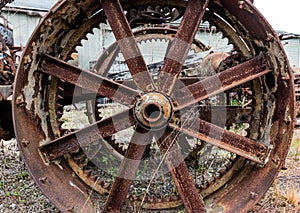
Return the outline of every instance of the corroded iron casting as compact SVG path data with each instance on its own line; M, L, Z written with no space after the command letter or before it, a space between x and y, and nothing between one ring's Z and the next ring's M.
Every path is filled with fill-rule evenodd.
M29 170L42 191L62 212L135 212L180 211L184 209L188 212L245 212L258 202L271 185L284 163L292 137L295 118L293 76L278 36L250 1L228 0L171 0L154 2L150 0L132 1L62 0L57 3L41 22L31 37L25 50L15 79L13 113L17 140ZM105 48L90 60L98 58L90 71L73 64L71 56L87 43L92 42L92 46L103 45L105 41L94 42L89 40L97 30L115 37ZM201 23L205 23L207 31L220 33L221 48L211 48L205 38ZM73 113L80 113L66 118L72 107L76 109Z
M171 102L167 97L160 93L154 92L150 92L152 93L147 93L143 95L139 98L135 104L134 110L134 114L138 123L144 127L148 129L159 129L166 126L171 118L173 113L173 107Z

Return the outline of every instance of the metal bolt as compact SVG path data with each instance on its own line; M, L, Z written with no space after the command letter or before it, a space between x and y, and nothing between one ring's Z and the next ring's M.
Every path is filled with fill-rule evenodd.
M274 36L272 34L268 33L267 37L267 41L272 42L274 41Z
M281 160L277 157L273 158L272 161L273 161L275 165L279 165L280 161Z
M69 213L73 213L74 211L74 207L72 207L68 209L67 212Z
M290 76L287 74L285 74L280 78L285 81L289 81L290 80Z
M250 195L251 199L256 199L258 196L258 194L254 192L250 192Z
M285 117L284 121L286 124L290 124L292 121L292 120L291 116L286 116L286 119Z
M24 99L23 95L19 95L16 99L16 103L17 107L22 107L26 105L26 103Z
M147 91L154 91L154 89L153 84L152 86L151 84L147 86Z
M43 178L39 178L39 181L43 184L45 184L47 179L47 177L41 177Z
M240 9L244 9L245 3L245 1L243 0L242 1L238 1L238 4Z
M22 138L21 144L25 147L27 147L30 143L30 141L24 138L23 140Z
M55 155L54 154L50 154L49 157L51 159L55 159Z

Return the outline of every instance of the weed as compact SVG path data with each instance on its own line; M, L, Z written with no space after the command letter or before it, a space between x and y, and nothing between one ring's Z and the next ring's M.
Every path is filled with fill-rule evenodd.
M0 189L1 191L4 187L4 182L2 181L0 181Z
M287 188L285 194L286 197L289 204L293 205L296 209L300 209L299 207L300 199L300 194L298 194L296 189L292 185L292 187Z
M17 175L17 179L20 179L18 180L23 179L24 179L28 177L29 177L29 172L27 171L23 171L25 172L20 173Z

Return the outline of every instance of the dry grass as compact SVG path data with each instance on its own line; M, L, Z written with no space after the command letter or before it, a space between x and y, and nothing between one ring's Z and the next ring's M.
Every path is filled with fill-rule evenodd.
M300 213L300 130L296 129L289 153L287 157L285 166L286 170L281 171L278 177L273 184L264 197L250 212L265 213Z
M286 193L284 193L288 203L295 207L296 210L300 210L299 206L300 204L300 195L297 191L296 187L294 186L290 187L288 187L285 192Z

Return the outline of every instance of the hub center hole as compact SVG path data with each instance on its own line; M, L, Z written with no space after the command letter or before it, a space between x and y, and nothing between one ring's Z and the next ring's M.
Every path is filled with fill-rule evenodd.
M161 111L161 107L158 105L154 104L150 104L146 106L144 110L144 115L145 119L146 119L151 122L152 122L156 121L160 119L162 113Z

